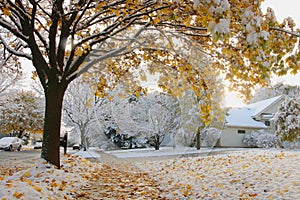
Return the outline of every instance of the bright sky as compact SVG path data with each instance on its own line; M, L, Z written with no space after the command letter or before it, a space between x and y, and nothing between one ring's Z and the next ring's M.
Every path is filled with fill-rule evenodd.
M300 26L300 15L299 11L300 5L300 1L298 0L265 0L265 1L262 5L264 11L268 7L270 7L274 9L277 19L281 22L284 18L288 17L292 17L299 28ZM296 74L298 75L292 76L294 75L289 75L282 77L274 77L272 80L272 84L275 84L281 82L292 85L300 85L300 73ZM237 97L235 93L229 93L228 95L227 93L225 100L225 104L226 106L235 107L242 106L243 104L242 100Z

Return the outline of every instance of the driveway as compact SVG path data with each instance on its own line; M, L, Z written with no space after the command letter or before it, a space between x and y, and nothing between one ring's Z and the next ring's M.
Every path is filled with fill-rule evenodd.
M7 151L0 151L0 156L1 164L3 164L7 162L12 161L22 163L35 163L40 156L41 152L40 150L22 150L20 151L11 151L13 152Z
M10 176L19 171L27 169L35 166L39 161L41 154L41 149L34 150L33 148L24 148L20 151L11 151L13 152L8 151L4 151L0 150L0 180L8 176ZM61 156L63 156L63 148L61 148Z

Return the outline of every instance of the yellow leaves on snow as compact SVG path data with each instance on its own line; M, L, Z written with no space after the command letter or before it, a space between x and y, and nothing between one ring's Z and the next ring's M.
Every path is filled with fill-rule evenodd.
M31 173L30 175L30 171L28 171L22 176L26 178L30 177Z
M36 191L41 192L42 190L42 188L35 185L32 186Z
M18 199L21 199L24 195L24 193L20 193L16 191L16 192L12 195Z
M11 187L13 186L12 181L13 180L7 180L6 182L6 186L10 188Z

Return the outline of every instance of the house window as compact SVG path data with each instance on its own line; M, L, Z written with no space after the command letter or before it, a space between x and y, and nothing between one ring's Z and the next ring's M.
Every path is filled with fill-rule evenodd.
M270 126L270 121L265 121L265 125L268 126Z
M244 130L238 130L238 132L237 130L238 134L245 134L247 132Z

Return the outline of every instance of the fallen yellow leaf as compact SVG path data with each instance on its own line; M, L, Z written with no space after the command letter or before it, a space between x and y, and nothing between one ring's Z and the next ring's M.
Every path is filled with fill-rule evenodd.
M190 184L187 184L186 187L188 190L191 190L192 188Z
M183 194L186 198L188 196L189 192L188 190L184 190Z
M52 188L53 187L56 187L60 185L58 183L54 181L54 182L51 183Z
M20 193L16 191L16 192L12 195L18 199L22 198L24 195L24 193Z
M32 180L26 180L26 182L30 185L32 185Z
M42 188L34 185L33 187L36 191L41 192Z
M30 175L30 171L28 171L22 176L25 177L29 177Z

